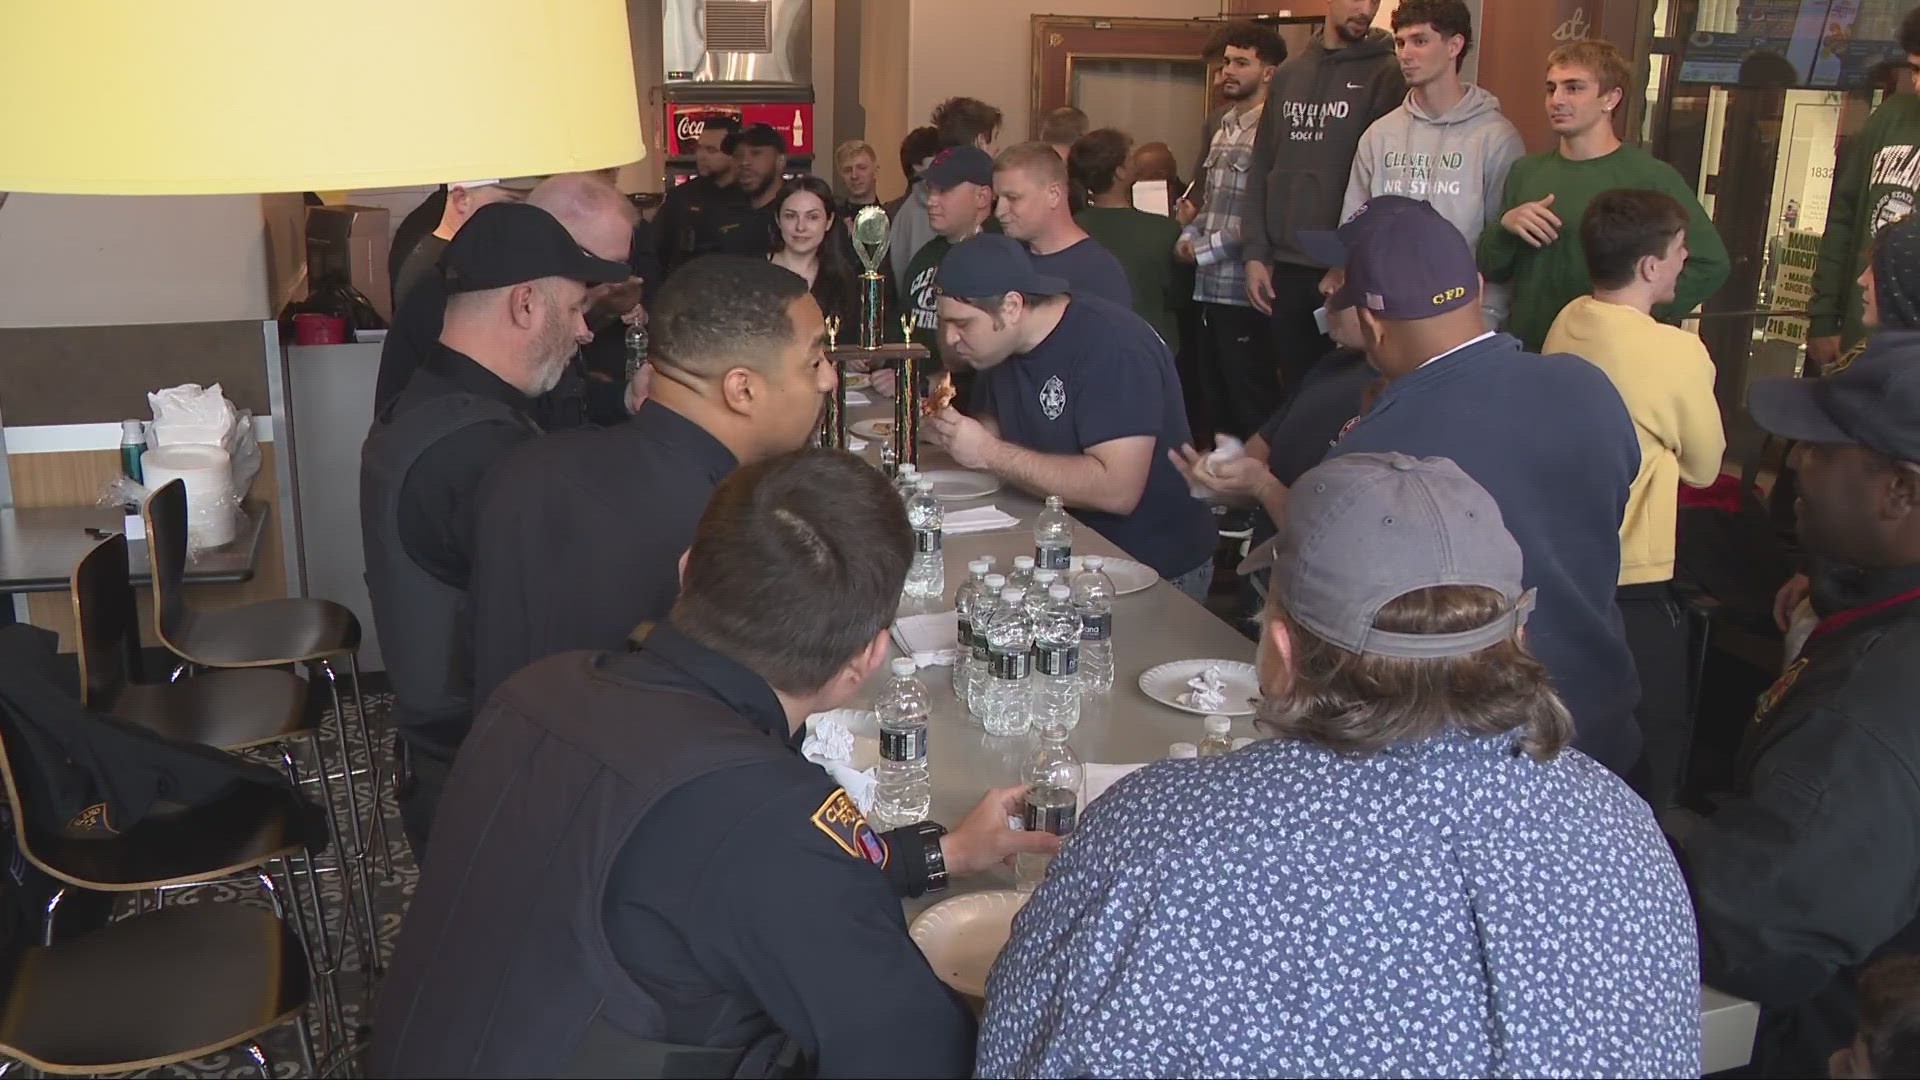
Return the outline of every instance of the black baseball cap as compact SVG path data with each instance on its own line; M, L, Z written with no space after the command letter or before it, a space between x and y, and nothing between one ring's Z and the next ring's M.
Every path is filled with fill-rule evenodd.
M1392 195L1372 198L1336 230L1301 230L1296 237L1301 251L1324 265L1347 269L1345 285L1326 301L1330 311L1362 306L1384 318L1415 321L1478 303L1481 290L1474 254L1463 235L1427 201Z
M740 146L770 148L781 154L787 153L787 146L777 130L771 126L763 123L757 123L744 127L728 136L722 145L725 152L732 153Z
M627 264L598 258L581 247L559 221L542 208L521 201L489 204L476 211L456 233L439 260L450 291L457 293L497 289L547 277L567 277L590 285L623 282L631 275Z
M1789 439L1823 445L1851 445L1869 448L1897 461L1920 463L1920 331L1881 331L1872 336L1866 348L1847 366L1818 379L1776 378L1757 381L1749 390L1748 407L1755 422L1766 432Z
M992 186L993 158L974 144L949 148L940 152L921 176L929 187L944 191L961 183L971 183L983 186Z
M1040 296L1052 296L1069 292L1066 279L1038 274L1022 242L1001 234L983 233L956 245L942 258L935 282L940 293L958 297L985 297L1017 292Z

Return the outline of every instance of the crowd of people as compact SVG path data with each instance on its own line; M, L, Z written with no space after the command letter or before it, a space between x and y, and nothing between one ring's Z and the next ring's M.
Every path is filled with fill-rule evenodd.
M1760 1003L1753 1069L1760 1075L1900 1075L1920 1059L1920 737L1906 712L1920 681L1903 648L1920 626L1920 222L1881 212L1889 189L1917 184L1906 97L1888 102L1841 164L1819 270L1808 376L1754 385L1752 419L1789 449L1772 483L1792 495L1802 573L1778 585L1782 630L1804 602L1807 633L1751 717L1729 790L1687 792L1695 697L1675 565L1682 490L1720 484L1726 443L1712 357L1680 321L1728 279L1729 255L1687 181L1618 134L1632 66L1606 41L1570 40L1544 59L1550 149L1528 155L1498 99L1460 77L1476 30L1463 0L1404 0L1377 29L1378 0L1329 0L1325 23L1298 56L1266 25L1224 23L1208 54L1221 101L1186 187L1168 150L1072 108L1042 116L1038 140L1001 146L1003 113L973 97L947 99L899 147L907 192L883 205L873 146L841 145L827 179L788 172L778 132L717 119L698 136L697 174L643 221L603 174L456 184L404 263L361 480L368 584L393 686L403 825L423 872L372 1022L377 1074L772 1075L1697 1075L1702 983ZM796 741L806 716L850 702L884 658L914 539L892 486L859 458L807 446L835 376L827 326L860 317L850 223L873 205L888 212L887 289L905 328L962 391L924 430L954 463L1049 497L1195 600L1209 597L1223 536L1244 539L1267 738L1225 757L1151 764L1098 800L1017 919L977 1020L908 940L899 902L1059 839L1008 827L1020 789L989 790L965 821L877 832ZM648 363L629 378L622 345L635 326L648 332ZM1169 215L1135 207L1140 180L1167 183ZM1901 40L1920 67L1920 11Z

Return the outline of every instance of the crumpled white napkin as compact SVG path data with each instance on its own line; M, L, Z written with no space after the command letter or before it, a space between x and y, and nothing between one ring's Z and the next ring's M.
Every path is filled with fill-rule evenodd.
M933 666L950 666L959 660L957 612L950 611L930 614L913 615L898 619L892 629L893 639L902 652L912 657L918 668Z
M1020 524L1020 519L1001 510L995 505L990 505L949 512L944 515L943 532L947 535L962 535L1014 527Z
M1234 437L1226 434L1216 434L1215 440L1216 448L1203 457L1198 467L1200 471L1211 472L1219 465L1244 457L1244 444ZM1208 489L1198 484L1190 484L1190 495L1196 499L1207 499L1212 496Z
M848 724L854 717L871 717L872 713L851 709L839 709L809 716L806 723L808 732L801 749L802 756L823 768L848 794L862 814L870 813L877 782L872 770L858 770L851 766L856 737Z

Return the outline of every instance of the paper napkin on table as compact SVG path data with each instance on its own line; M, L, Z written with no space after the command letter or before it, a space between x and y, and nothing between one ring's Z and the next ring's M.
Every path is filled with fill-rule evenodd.
M824 769L846 791L863 815L870 812L877 782L871 769L861 770L853 767L856 738L853 726L873 727L877 722L872 713L862 710L838 709L809 716L806 722L808 732L800 750L803 757Z
M867 406L873 404L872 399L863 392L858 390L848 390L845 395L845 404L850 407Z
M1019 519L1002 511L994 504L945 513L942 532L949 535L961 535L1010 528L1020 525Z
M914 659L917 667L942 666L954 664L959 659L957 611L907 616L897 620L892 627L892 636L899 648Z

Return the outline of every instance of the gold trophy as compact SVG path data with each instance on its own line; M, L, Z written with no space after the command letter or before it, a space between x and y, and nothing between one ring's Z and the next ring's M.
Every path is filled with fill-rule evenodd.
M864 269L860 277L861 286L860 329L858 344L864 348L878 348L882 343L885 312L885 293L883 277L878 269L890 246L890 224L885 211L877 206L866 206L855 215L851 231L852 246Z
M841 322L837 315L828 315L823 319L828 341L829 360L835 365L835 388L826 394L813 441L816 447L843 450L847 448L845 389L844 383L846 375L843 362L833 355L837 347L837 337Z

